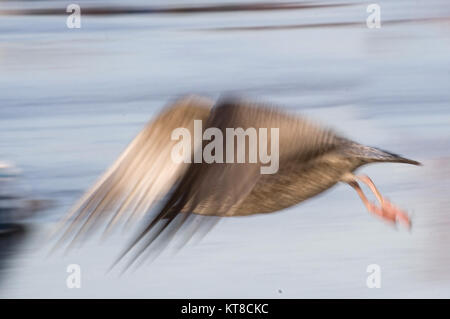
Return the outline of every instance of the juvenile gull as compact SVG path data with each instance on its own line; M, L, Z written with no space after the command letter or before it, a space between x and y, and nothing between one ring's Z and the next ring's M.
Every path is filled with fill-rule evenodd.
M60 236L57 246L69 240L69 247L95 230L102 229L106 235L118 222L123 221L127 225L139 220L145 226L128 248L121 254L119 260L131 250L136 250L131 262L135 261L161 234L170 234L159 239L166 245L178 229L189 224L193 216L242 216L275 212L302 202L328 189L340 181L346 183L355 189L368 211L393 224L400 222L411 228L411 223L407 214L393 205L381 195L369 177L355 175L354 171L362 165L380 162L404 163L416 165L420 163L386 151L360 144L343 137L300 116L289 114L271 105L230 98L220 99L217 103L205 97L187 96L169 106L143 129L124 151L119 158L80 200L61 222L58 229ZM279 128L279 170L274 174L261 174L260 169L263 164L258 158L257 163L177 163L171 159L172 148L179 142L170 137L176 128L186 128L194 136L194 120L204 121L203 129L215 127L222 131L226 143L225 128L232 128ZM366 184L377 199L379 206L368 200L359 183ZM186 240L201 228L197 226L191 228ZM269 134L266 139L268 145L272 142ZM162 204L159 208L154 206L159 200ZM195 150L192 146L192 157Z

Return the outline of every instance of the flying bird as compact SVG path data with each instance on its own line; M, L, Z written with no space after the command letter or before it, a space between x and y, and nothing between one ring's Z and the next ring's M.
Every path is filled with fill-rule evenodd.
M175 233L190 222L194 216L209 216L228 217L270 213L290 207L315 196L340 182L350 185L358 194L368 211L393 224L401 223L411 228L411 222L408 214L395 206L383 197L369 177L355 174L356 169L366 164L385 162L420 165L420 163L380 149L363 145L346 138L301 116L288 113L273 105L233 98L221 98L216 102L205 97L191 95L181 98L167 107L140 132L115 162L79 201L63 219L58 227L59 239L56 247L68 241L70 247L79 240L100 229L106 235L119 224L128 225L138 221L143 228L116 261L119 261L131 251L136 251L129 265L141 256L157 238L168 243ZM225 134L226 128L279 128L278 140L268 135L259 137L269 144L278 142L279 170L273 174L261 174L262 161L233 163L173 161L172 156L173 148L179 142L171 135L176 128L185 128L194 136L194 120L204 122L203 129L216 128ZM360 187L360 183L365 184L375 196L378 205L370 201ZM186 241L199 229L198 224L193 226ZM190 157L194 157L197 148L192 144ZM161 239L166 232L170 237ZM247 142L246 151L252 146ZM230 140L224 137L225 144Z

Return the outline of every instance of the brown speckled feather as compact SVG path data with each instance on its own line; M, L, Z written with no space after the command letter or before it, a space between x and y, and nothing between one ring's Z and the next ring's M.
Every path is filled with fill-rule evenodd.
M279 128L279 154L280 170L275 174L261 175L260 170L262 163L258 162L254 164L249 163L197 164L191 165L186 178L179 186L179 194L184 194L185 196L182 202L178 202L178 207L182 206L181 211L192 212L204 215L229 216L254 214L260 212L258 206L265 203L254 202L250 205L254 192L283 187L278 181L295 178L294 172L307 163L337 148L341 140L331 130L325 129L308 121L302 117L289 115L274 106L235 100L221 101L214 107L207 127L216 127L224 132L224 140L226 141L225 128L229 127L233 128L242 127L244 130L251 127L256 128ZM284 203L279 202L279 208L286 207ZM269 132L267 143L271 143ZM246 148L248 154L248 142Z

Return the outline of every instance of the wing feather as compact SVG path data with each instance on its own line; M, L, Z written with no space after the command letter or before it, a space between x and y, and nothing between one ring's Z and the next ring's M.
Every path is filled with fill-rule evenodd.
M158 214L124 251L116 262L120 261L126 254L140 244L127 266L131 266L163 232L181 211L185 216L184 221L193 213L202 215L233 216L241 204L249 195L261 179L260 168L262 164L259 160L257 163L192 163L179 183ZM336 135L329 129L325 129L298 116L294 116L283 112L274 106L237 100L222 100L216 104L212 110L206 126L220 129L224 138L224 145L226 145L226 128L251 128L279 128L279 155L280 167L295 166L295 162L306 162L334 149L339 145L341 138ZM151 231L161 221L164 225L156 231ZM268 133L266 142L268 146L273 141ZM248 142L245 149L248 153Z
M186 127L193 133L193 123L195 119L204 120L208 118L213 102L208 99L195 96L188 96L177 101L161 113L157 118L146 125L115 162L93 186L86 193L59 224L57 231L65 229L59 241L60 244L74 235L72 243L84 236L100 222L108 218L106 232L126 216L128 220L135 220L141 218L153 204L168 192L188 168L189 164L175 162L171 160L172 147L178 142L171 140L172 131L177 127Z

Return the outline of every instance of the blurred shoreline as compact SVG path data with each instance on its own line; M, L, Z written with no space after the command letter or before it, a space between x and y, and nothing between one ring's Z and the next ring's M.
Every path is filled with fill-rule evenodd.
M333 4L323 3L293 2L262 2L260 3L245 3L196 5L194 4L186 6L181 5L163 6L126 6L106 3L102 6L98 6L87 3L83 7L83 14L88 15L106 15L129 14L191 14L225 12L265 11L286 10L297 10L341 7L355 5L348 3L337 3ZM0 10L0 15L66 15L65 8L56 7L49 7L45 8L26 8L20 9ZM58 6L60 4L53 4Z

